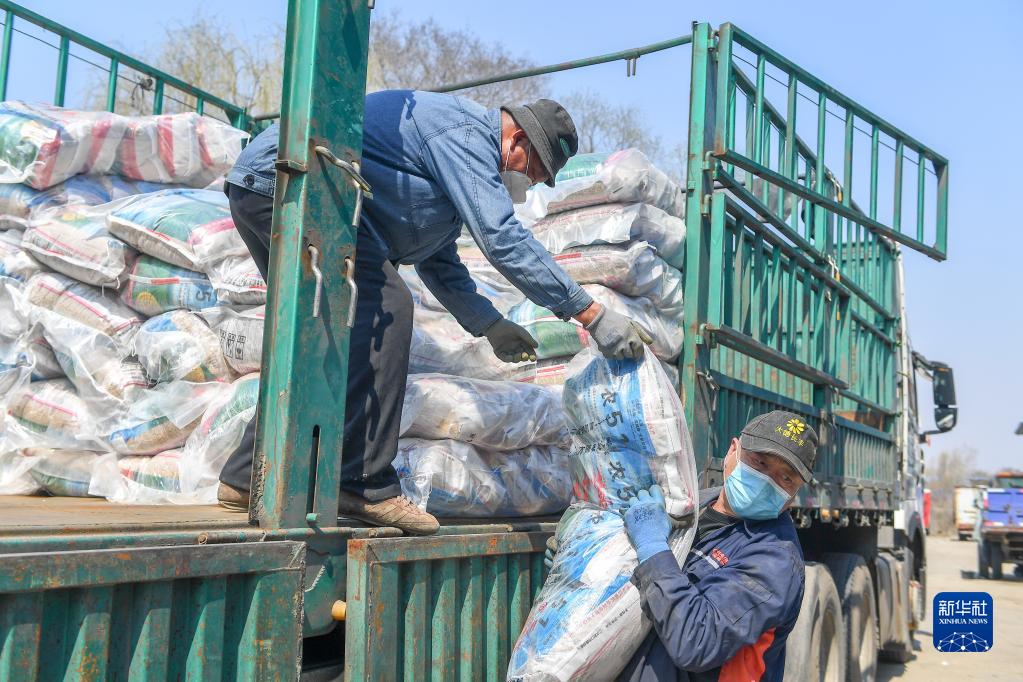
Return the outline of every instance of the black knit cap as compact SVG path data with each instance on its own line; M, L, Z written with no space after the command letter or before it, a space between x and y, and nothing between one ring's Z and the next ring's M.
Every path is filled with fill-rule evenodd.
M743 429L740 436L740 444L743 449L752 452L766 453L777 455L796 469L805 482L811 480L818 442L818 435L810 425L800 416L791 412L776 410L754 418Z
M539 99L535 103L519 106L505 106L501 108L508 112L519 127L523 130L548 174L547 185L553 187L557 173L578 150L578 139L575 125L567 111L558 102L548 99Z

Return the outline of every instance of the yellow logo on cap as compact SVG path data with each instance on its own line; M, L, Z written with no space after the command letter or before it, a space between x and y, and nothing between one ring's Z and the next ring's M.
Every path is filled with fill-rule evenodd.
M806 441L799 437L806 429L806 424L797 418L792 418L782 427L776 427L776 432L791 440L801 447Z

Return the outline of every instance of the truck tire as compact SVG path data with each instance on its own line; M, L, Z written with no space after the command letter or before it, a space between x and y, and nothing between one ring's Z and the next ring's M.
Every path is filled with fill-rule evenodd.
M807 562L805 568L805 583L803 599L797 621L786 642L786 653L784 678L785 682L844 682L846 678L846 644L841 603L837 589L828 569L823 563Z
M878 645L877 608L873 583L869 569L861 556L847 553L826 554L824 559L837 588L841 604L846 644L846 678L848 682L875 682L877 671Z
M902 559L886 553L879 553L877 558L879 575L883 570L888 579L882 580L880 574L878 583L879 587L878 600L885 600L887 605L879 608L889 614L887 626L883 631L880 641L879 656L881 660L898 663L906 663L913 658L912 636L910 631L911 611L909 588L909 573L906 567L913 565L912 552L907 548L903 548L902 552L907 555Z
M981 539L977 541L978 569L977 574L980 579L987 579L990 577L989 572L990 565L988 553L989 549L988 544L985 540Z
M1002 545L999 543L989 543L989 561L992 579L997 580L1003 579L1003 562L1004 558Z

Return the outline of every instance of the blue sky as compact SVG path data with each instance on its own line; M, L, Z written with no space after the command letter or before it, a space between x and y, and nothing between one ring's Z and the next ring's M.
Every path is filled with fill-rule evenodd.
M1023 438L1012 434L1023 417L1023 352L1023 307L1019 277L1023 239L1018 212L1008 206L1015 161L1023 157L1019 120L1023 109L1023 91L1018 87L1023 60L1017 44L1023 27L1023 3L987 0L970 3L939 1L853 3L717 1L696 3L667 0L627 3L602 0L556 2L529 0L501 4L458 0L423 2L377 0L378 9L398 9L408 20L433 16L441 25L469 30L483 39L502 43L539 64L625 49L689 33L692 20L734 23L950 159L950 224L949 261L940 264L912 251L906 257L908 315L914 347L930 358L948 362L956 372L961 421L953 433L935 438L929 452L968 446L977 449L979 466L991 470L1006 466L1023 467ZM184 0L162 3L115 0L21 0L25 6L130 53L144 53L166 25L189 19L200 8L235 23L240 34L252 37L285 20L286 0ZM556 94L591 87L609 100L639 106L653 130L667 142L682 142L687 119L688 63L683 50L641 57L636 78L626 79L622 62L558 75L551 83ZM42 78L13 80L9 97L47 97L52 91L48 65ZM39 52L32 63L51 64L56 60Z

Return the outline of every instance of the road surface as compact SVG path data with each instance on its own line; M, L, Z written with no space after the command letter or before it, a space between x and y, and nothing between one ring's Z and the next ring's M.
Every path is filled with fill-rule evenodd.
M1023 639L1023 579L1014 577L1011 564L1004 564L1005 578L1000 581L973 579L977 567L975 543L956 541L948 538L928 537L927 542L928 572L928 612L922 628L915 633L915 658L905 665L880 663L878 681L919 682L936 682L949 679L955 682L1001 680L1023 680L1023 655L1020 650ZM935 594L949 591L989 592L994 604L994 645L989 652L952 654L938 652L932 644L930 607Z

